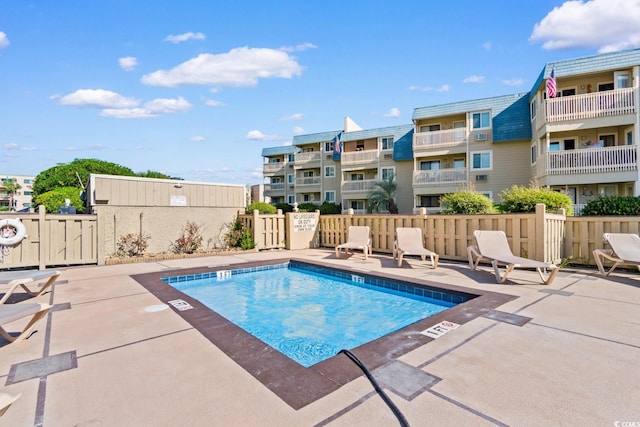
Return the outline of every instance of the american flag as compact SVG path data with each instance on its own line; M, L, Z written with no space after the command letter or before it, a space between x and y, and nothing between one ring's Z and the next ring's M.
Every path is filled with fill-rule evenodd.
M334 154L338 154L341 153L341 149L340 134L339 134L335 137L333 150Z
M554 70L552 67L552 70L549 78L548 78L546 87L547 91L547 97L550 98L554 98L557 96L557 92L556 81L554 74Z

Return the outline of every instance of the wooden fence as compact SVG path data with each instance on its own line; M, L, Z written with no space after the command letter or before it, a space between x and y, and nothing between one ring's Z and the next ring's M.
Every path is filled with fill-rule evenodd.
M268 215L260 215L258 210L254 210L251 214L239 214L238 218L245 227L252 230L253 237L258 250L284 248L285 246L285 235L286 231L285 222L285 216L281 210L278 210L276 214Z

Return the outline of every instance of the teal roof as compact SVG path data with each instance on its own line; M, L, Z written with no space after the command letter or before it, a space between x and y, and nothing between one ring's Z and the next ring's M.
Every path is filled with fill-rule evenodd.
M527 139L531 139L531 125L529 115L529 93L520 93L494 97L419 108L414 109L413 120L428 118L433 118L465 113L487 110L491 111L492 116L493 142Z
M279 155L283 155L295 153L299 151L298 148L291 145L287 146L283 146L263 148L262 153L262 157L266 157Z
M633 49L631 50L619 51L572 59L556 61L546 64L539 75L530 92L530 96L533 96L540 86L550 75L553 68L555 78L566 76L573 76L611 70L617 70L636 65L640 65L640 49Z
M413 124L408 124L404 125L401 125L389 127L361 130L348 132L343 132L341 136L341 141L350 141L381 137L390 136L394 136L394 141L404 135L413 128Z
M337 131L332 131L301 135L297 135L293 137L293 145L299 145L322 142L331 141L335 139L336 135L340 134L343 131L339 130Z

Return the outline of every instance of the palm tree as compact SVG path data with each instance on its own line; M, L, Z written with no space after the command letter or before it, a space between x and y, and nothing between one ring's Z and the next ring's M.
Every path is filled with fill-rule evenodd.
M397 185L394 178L394 174L391 172L387 174L386 178L381 181L375 182L371 191L368 196L369 201L368 210L369 213L376 212L380 212L380 210L386 210L392 214L398 214L398 208L394 199L397 189Z
M20 188L21 190L21 185L15 179L7 178L3 180L2 185L5 189L10 199L9 211L15 210L14 201L14 197Z

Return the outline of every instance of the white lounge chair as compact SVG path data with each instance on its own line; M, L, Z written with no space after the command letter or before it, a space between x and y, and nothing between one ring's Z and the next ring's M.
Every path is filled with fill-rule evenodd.
M61 271L51 270L23 270L19 271L4 271L0 272L0 285L8 285L6 286L0 286L0 292L5 294L0 300L0 305L5 303L19 286L32 297L36 297L42 295L50 288L60 275ZM32 289L26 285L44 279L48 280L38 289Z
M0 416L2 416L8 409L17 399L21 397L22 394L20 393L14 396L8 394L3 392L0 392Z
M640 238L637 234L625 233L604 233L603 237L609 244L612 249L597 249L593 251L593 255L599 270L601 274L607 276L614 271L614 269L621 265L636 265L640 270ZM603 261L606 259L614 263L608 271L604 267Z
M335 247L336 258L339 258L340 249L344 249L345 255L348 254L349 250L358 249L363 250L365 261L368 257L368 255L371 251L370 227L366 226L349 226L348 233L347 242L344 243Z
M422 230L419 228L400 227L396 229L396 239L394 243L393 254L394 261L396 258L398 262L398 267L402 267L403 257L406 255L420 255L423 262L429 255L433 269L436 269L439 257L438 254L425 248L423 242L423 237Z
M47 304L37 303L19 303L15 304L4 304L0 305L0 335L10 342L15 342L23 340L28 337L39 320L41 320L49 311L52 306ZM31 318L20 334L14 337L2 326L29 316L31 316Z
M498 283L504 283L509 273L515 268L527 268L536 269L542 281L546 285L551 284L560 268L551 263L533 260L513 255L505 233L499 230L475 230L474 235L476 245L468 247L467 251L470 269L475 270L481 260L486 260L491 261L495 274L496 279ZM502 275L499 266L504 265L506 269ZM544 270L549 270L549 274L545 277Z

